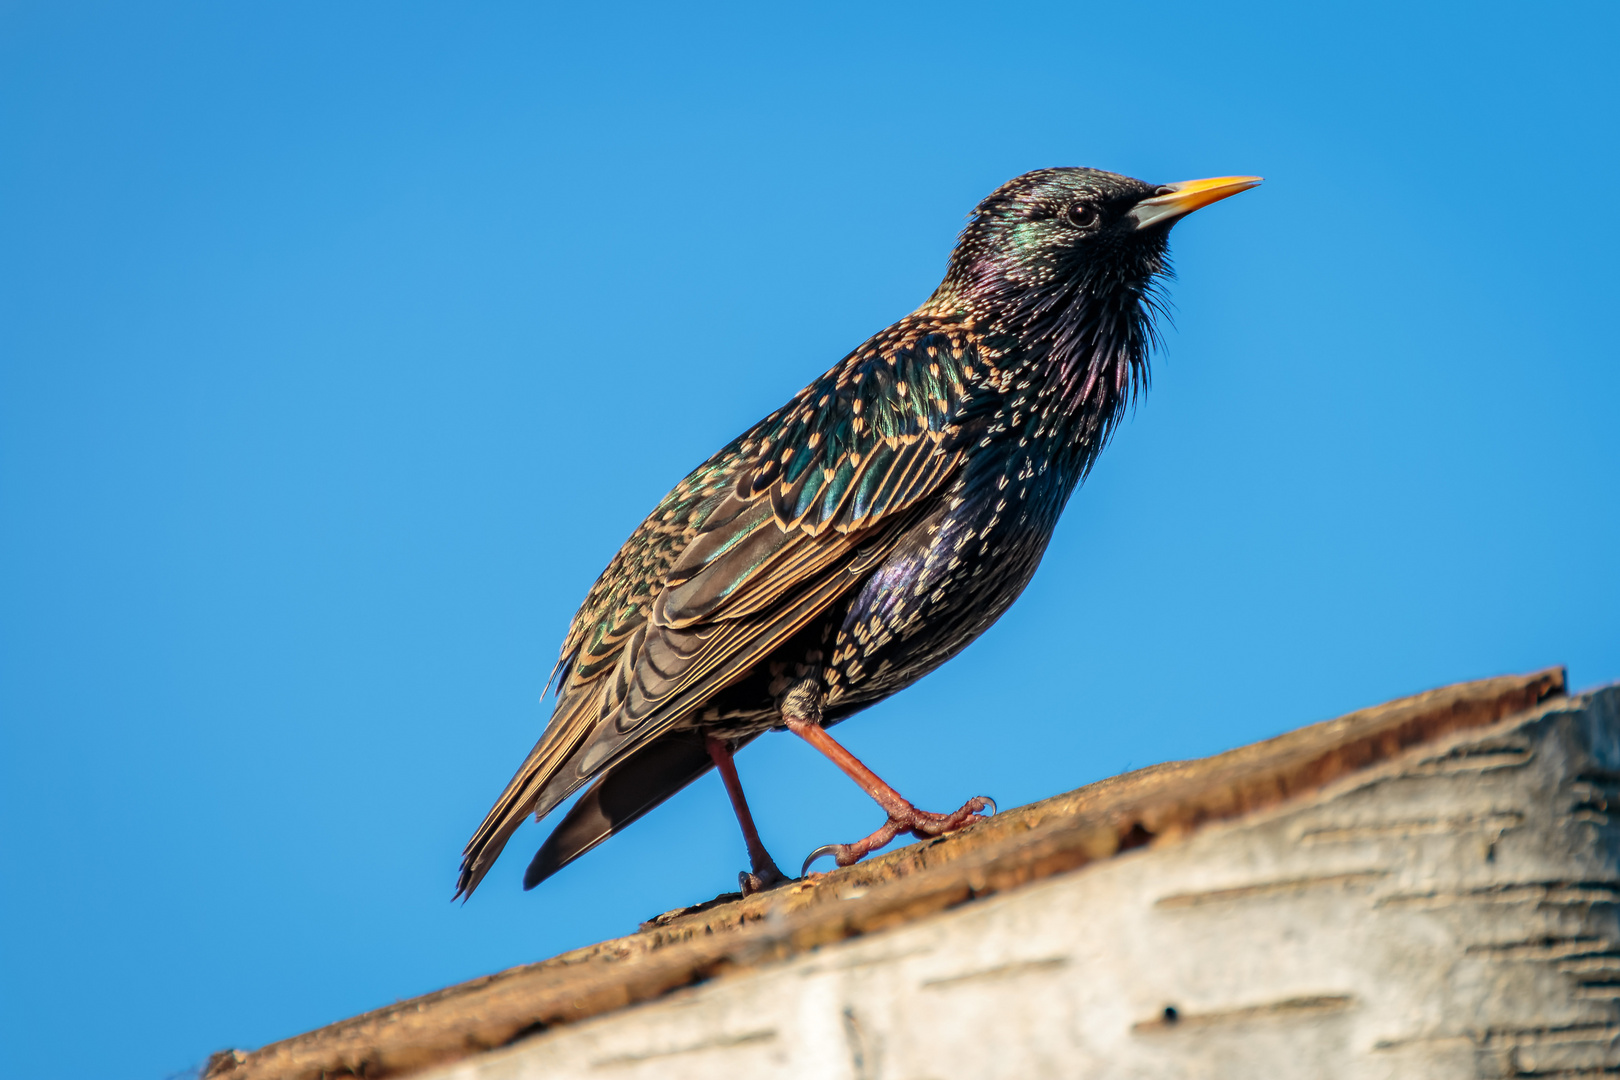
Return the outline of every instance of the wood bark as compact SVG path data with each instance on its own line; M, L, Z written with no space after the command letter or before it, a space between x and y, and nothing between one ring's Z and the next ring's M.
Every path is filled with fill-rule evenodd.
M216 1055L209 1077L432 1076L440 1080L599 1075L679 1077L731 1073L825 1077L1395 1075L1513 1076L1617 1066L1620 934L1614 926L1620 879L1608 804L1620 794L1620 690L1566 699L1559 670L1435 690L1206 759L1145 769L998 816L970 830L767 894L670 913L630 936L393 1006L253 1052Z

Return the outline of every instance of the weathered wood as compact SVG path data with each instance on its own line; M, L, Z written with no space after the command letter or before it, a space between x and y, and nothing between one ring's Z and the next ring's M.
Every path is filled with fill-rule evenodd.
M1074 873L680 992L436 1070L421 1080L534 1080L584 1076L673 1080L705 1078L1196 1077L1426 1078L1594 1077L1620 1074L1620 796L1620 690L1618 686L1433 740L1288 803L1207 827L1179 843L1154 844Z
M1276 808L1413 755L1412 750L1519 715L1564 692L1561 669L1457 685L1318 724L1211 758L1154 766L1003 814L967 830L754 897L673 912L644 925L642 932L410 1000L248 1053L217 1054L206 1075L240 1080L399 1076L475 1056L492 1068L515 1052L481 1053L543 1031L547 1035L523 1042L524 1054L548 1045L563 1055L546 1068L642 1068L634 1051L565 1062L563 1026L597 1017L591 1032L613 1023L610 1013L638 1003L716 993L808 963L805 954L832 946L877 948L900 933L929 932L949 908L996 894L1022 895L1024 886L1062 874L1064 883L1089 880L1102 869L1065 875L1092 862L1141 865L1112 856L1148 845L1156 860L1213 822L1257 822ZM1181 1031L1224 1029L1270 1016L1334 1016L1356 1007L1345 995L1325 993L1241 1003L1231 1008L1133 1018L1124 1028L1147 1040L1159 1025ZM996 982L1069 967L1071 960L1035 956L921 984L928 995L948 986ZM721 1024L712 1047L684 1050L681 1059L695 1064L716 1052L781 1056L781 1028L769 1038ZM850 1012L836 1038L842 1055L829 1072L798 1063L804 1075L848 1075L864 1039L876 1038L883 1025ZM1218 902L1192 894L1163 896L1162 910L1201 909ZM514 1063L488 1076L540 1075ZM1360 889L1357 869L1333 888ZM1264 887L1285 892L1294 886L1275 878ZM980 949L964 938L959 961ZM976 904L949 916L954 920L987 906ZM703 981L703 990L668 996ZM629 1013L642 1025L649 1009ZM1481 819L1510 830L1506 819Z

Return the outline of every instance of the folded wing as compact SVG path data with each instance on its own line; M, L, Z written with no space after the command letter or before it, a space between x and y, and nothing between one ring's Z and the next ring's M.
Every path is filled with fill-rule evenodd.
M465 849L457 896L470 895L527 813L542 817L587 781L627 767L635 754L689 721L695 711L797 633L864 578L943 493L962 462L964 440L955 420L968 404L967 385L990 370L961 337L938 333L875 343L850 357L685 479L629 539L588 595L564 645L558 704L547 729ZM644 806L612 787L617 802L638 803L632 820L705 770L694 752L685 755L656 800ZM587 847L606 836L598 826Z

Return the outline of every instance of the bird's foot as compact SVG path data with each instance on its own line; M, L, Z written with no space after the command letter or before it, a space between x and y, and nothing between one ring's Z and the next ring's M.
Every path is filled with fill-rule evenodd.
M756 864L752 871L739 872L738 877L740 890L744 898L775 887L791 880L767 856L763 865Z
M982 819L987 808L993 814L997 808L994 800L980 795L971 799L955 812L947 814L922 811L906 803L893 810L884 825L863 839L847 844L831 844L818 847L806 859L801 874L805 873L814 861L824 855L833 855L838 867L849 866L891 842L902 833L908 833L920 839L936 837L962 828L973 821Z

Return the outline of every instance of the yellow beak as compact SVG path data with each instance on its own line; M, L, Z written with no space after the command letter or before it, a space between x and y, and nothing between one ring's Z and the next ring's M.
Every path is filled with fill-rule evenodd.
M1205 206L1258 185L1262 182L1262 178L1251 176L1225 176L1163 185L1160 189L1164 193L1138 202L1127 215L1135 221L1137 230L1158 224L1166 224Z

